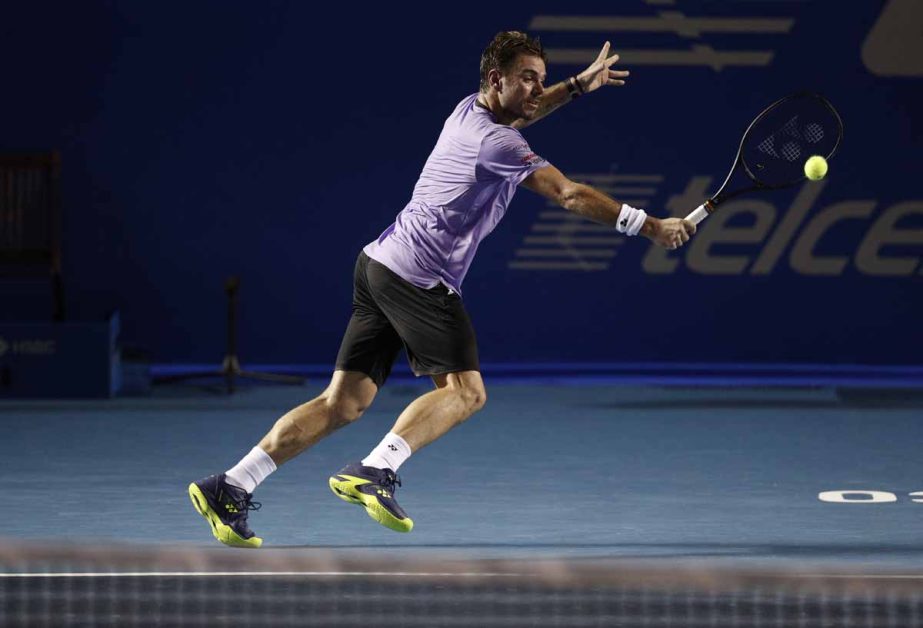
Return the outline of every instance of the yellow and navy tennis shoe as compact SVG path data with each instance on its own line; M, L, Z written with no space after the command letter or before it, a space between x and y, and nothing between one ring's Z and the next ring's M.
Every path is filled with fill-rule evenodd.
M395 488L402 485L399 477L391 470L365 466L357 462L343 468L329 479L329 486L336 495L345 501L363 506L370 517L387 528L400 532L410 532L413 527L413 522L398 504L394 496Z
M192 502L195 508L209 523L216 539L228 546L246 548L259 548L262 544L262 538L256 537L253 531L249 528L247 520L249 510L259 510L262 504L252 501L252 496L243 489L230 484L226 480L225 474L211 476L190 484L188 490Z

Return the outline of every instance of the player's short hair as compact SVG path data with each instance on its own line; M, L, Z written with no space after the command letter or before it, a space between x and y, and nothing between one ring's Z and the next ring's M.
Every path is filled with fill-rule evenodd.
M547 64L547 57L538 37L533 38L524 32L514 31L498 32L482 53L480 64L480 90L485 91L488 87L487 76L490 70L496 69L503 73L507 72L512 66L518 54L526 54L538 56Z

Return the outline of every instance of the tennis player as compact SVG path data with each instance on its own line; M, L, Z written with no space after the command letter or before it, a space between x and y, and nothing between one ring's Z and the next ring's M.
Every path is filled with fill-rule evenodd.
M521 32L500 32L486 47L480 61L480 90L462 99L448 118L415 187L411 200L379 237L364 247L355 265L353 311L341 343L330 385L316 398L287 412L242 460L226 472L189 484L189 494L197 511L209 521L216 539L230 546L259 547L263 542L248 527L248 512L260 506L251 500L254 489L281 465L333 432L359 418L384 384L402 347L416 376L430 375L436 388L414 400L398 417L390 432L360 461L349 464L328 479L331 490L341 499L363 507L371 518L394 531L410 532L414 522L396 501L397 471L409 457L485 406L486 392L480 373L475 332L462 301L462 283L480 243L502 219L520 184L574 213L630 236L640 234L670 250L682 246L696 230L693 224L677 218L657 219L591 187L571 181L545 159L533 152L519 130L562 106L606 86L622 86L629 72L610 69L620 56L609 56L610 43L606 42L595 61L584 71L546 89L546 56L539 41Z

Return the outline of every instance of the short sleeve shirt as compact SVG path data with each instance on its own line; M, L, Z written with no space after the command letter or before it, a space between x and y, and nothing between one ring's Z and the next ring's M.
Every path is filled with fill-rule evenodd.
M505 214L518 185L533 172L550 164L533 152L519 131L509 126L498 124L490 111L476 103L477 93L462 100L445 122L442 132L419 177L411 199L389 227L363 250L369 257L381 263L407 281L421 288L431 288L440 283L461 295L461 285L480 243L496 226Z

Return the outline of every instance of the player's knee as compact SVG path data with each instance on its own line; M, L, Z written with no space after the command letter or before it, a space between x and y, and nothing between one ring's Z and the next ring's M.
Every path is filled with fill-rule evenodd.
M487 398L486 391L483 386L473 386L460 389L460 394L469 411L469 416L477 412L483 408L486 403Z
M331 417L337 424L345 425L354 421L361 417L368 406L368 403L361 399L346 396L338 394L327 394L324 398L324 402Z
M473 401L473 412L477 412L484 408L486 404L487 400L487 395L486 390L481 386L476 392Z
M361 417L364 412L374 399L377 392L377 385L365 374L338 370L334 374L328 387L321 395L329 419L338 427L351 423Z

